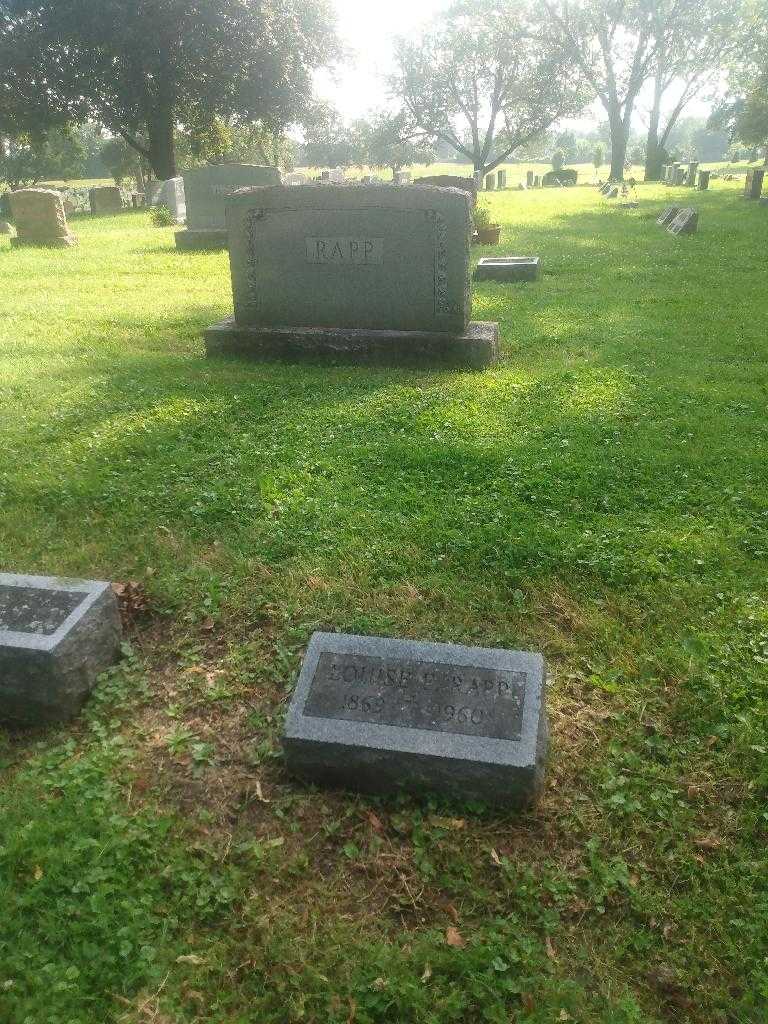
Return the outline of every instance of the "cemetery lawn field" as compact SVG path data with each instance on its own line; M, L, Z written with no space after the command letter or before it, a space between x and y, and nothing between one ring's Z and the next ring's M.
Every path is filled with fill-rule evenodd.
M716 181L708 193L640 185L640 210L623 212L588 189L496 193L487 199L504 227L498 254L541 255L544 274L536 284L475 286L474 319L500 321L504 361L485 373L252 364L203 358L201 330L231 312L227 256L175 252L172 229L152 227L145 212L70 222L81 243L74 251L13 250L0 238L0 564L6 570L118 580L127 623L125 658L101 683L78 723L32 734L0 733L0 1020L5 1024L531 1024L764 1024L768 1017L768 293L764 279L768 209L740 199L741 183ZM549 664L552 746L546 793L537 811L514 817L472 806L306 790L287 778L278 744L282 718L309 635L318 629L541 650ZM664 204L691 202L701 210L699 234L675 239L654 223Z

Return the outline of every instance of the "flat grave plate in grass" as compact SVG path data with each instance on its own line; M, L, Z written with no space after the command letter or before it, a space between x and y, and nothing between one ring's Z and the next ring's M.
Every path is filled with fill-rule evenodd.
M542 787L548 737L545 703L545 666L542 656L535 653L342 634L315 633L311 639L287 717L283 742L289 771L309 782L384 794L401 790L442 793L458 800L477 800L496 805L522 808L534 802Z
M505 257L487 257L479 260L473 274L474 280L492 280L504 282L527 282L537 280L540 268L540 257L526 257L509 256Z

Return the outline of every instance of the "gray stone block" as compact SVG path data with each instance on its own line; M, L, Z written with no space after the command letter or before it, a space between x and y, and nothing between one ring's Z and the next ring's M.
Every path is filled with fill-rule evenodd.
M0 573L0 720L13 725L37 725L70 718L77 714L100 673L117 660L121 641L121 626L117 601L109 583L104 582Z
M315 633L310 641L285 724L283 742L288 770L308 782L378 793L398 791L437 792L459 800L474 800L515 809L533 804L542 790L548 743L548 732L545 702L546 672L543 657L534 653L341 634Z
M470 322L465 331L457 335L425 332L320 328L289 328L240 326L231 317L208 328L204 334L207 355L233 355L259 360L342 362L355 364L441 366L481 369L497 364L499 352L499 330L496 322Z
M177 249L185 251L222 250L228 248L228 232L224 229L185 229L175 233L175 240Z
M479 260L473 275L474 280L492 280L504 282L528 282L537 280L540 268L540 257L501 257L499 258L483 258Z
M677 235L689 235L697 232L698 222L698 211L692 208L682 208L670 222L667 226L668 232Z
M671 206L664 209L657 219L655 224L665 227L671 223L679 213L681 208L676 206Z

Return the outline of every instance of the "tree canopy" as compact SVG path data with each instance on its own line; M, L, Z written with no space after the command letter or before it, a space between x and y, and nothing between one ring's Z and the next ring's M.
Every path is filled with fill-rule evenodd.
M174 129L180 125L193 132L206 132L215 117L245 119L273 132L300 121L311 99L313 71L334 61L338 50L327 0L278 0L270 4L249 0L0 0L0 62L6 70L1 95L5 121L29 130L68 120L93 119L127 142L148 161L160 179L176 174Z
M408 137L436 144L447 143L457 153L471 161L475 170L486 173L508 158L517 149L546 130L560 118L578 113L584 105L581 77L561 42L550 32L547 19L539 16L535 5L504 0L459 3L442 15L424 35L414 41L400 39L396 50L397 70L391 81L392 92L402 105L402 117Z

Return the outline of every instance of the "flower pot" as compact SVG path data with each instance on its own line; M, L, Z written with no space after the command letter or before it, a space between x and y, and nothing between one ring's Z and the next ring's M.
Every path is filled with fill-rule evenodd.
M501 229L500 225L489 225L487 228L477 228L478 243L484 245L497 245L499 242Z

